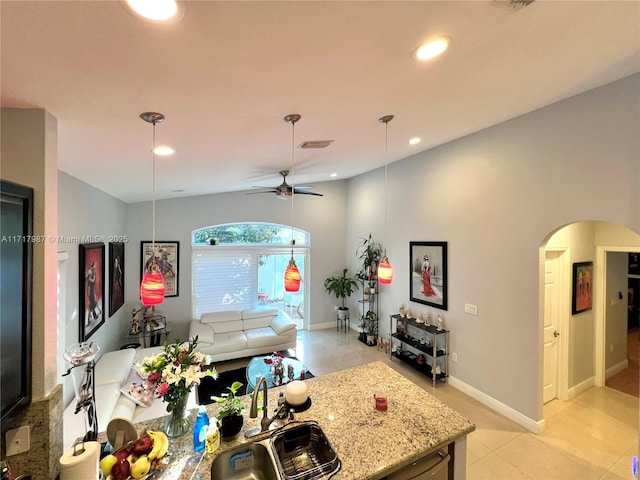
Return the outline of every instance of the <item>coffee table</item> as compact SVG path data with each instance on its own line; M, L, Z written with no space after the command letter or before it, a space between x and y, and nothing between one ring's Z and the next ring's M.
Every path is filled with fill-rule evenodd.
M259 356L251 359L246 369L246 373L248 385L247 391L253 390L260 377L264 377L267 381L267 387L270 388L278 385L274 384L274 377L271 372L271 364L267 364L264 362L265 356ZM308 373L308 368L298 360L293 358L283 358L283 364L284 372L283 385L289 382L289 379L287 375L289 365L293 365L294 375L293 380L299 380L302 372Z

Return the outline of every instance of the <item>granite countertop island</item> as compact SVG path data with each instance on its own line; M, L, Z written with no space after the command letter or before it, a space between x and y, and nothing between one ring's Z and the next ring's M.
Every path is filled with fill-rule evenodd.
M462 448L466 449L465 437L476 428L470 421L382 362L375 362L306 380L312 402L308 410L296 414L296 420L316 420L334 448L342 463L341 469L333 478L337 480L373 480L378 479L430 453L455 442L461 442ZM167 467L156 475L157 480L180 479L209 480L211 464L216 454L244 443L267 438L269 432L246 440L244 431L260 425L261 411L255 420L248 416L251 394L242 398L246 406L243 431L233 440L221 443L221 448L214 454L194 453L191 433L170 441ZM135 425L139 432L145 427L154 430L162 429L166 417ZM374 393L387 395L388 411L379 411L374 409ZM268 390L269 413L276 408L278 393L285 387L275 387ZM217 403L206 406L209 416L214 418L218 409ZM461 451L459 456L464 460L465 452Z

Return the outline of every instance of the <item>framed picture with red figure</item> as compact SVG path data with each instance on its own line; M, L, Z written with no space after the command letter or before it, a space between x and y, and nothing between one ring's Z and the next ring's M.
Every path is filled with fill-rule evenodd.
M79 244L79 299L80 341L83 342L90 338L105 322L104 303L105 255L105 244L100 242L100 243Z

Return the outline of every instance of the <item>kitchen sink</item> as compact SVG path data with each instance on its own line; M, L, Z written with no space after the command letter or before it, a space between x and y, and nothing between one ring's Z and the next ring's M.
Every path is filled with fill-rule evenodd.
M269 452L269 447L261 442L254 442L249 444L245 444L220 454L216 457L212 464L211 471L211 480L279 480L280 478L275 465Z
M270 437L263 440L241 445L217 455L211 466L211 480L301 480L328 479L340 470L341 464L335 451L316 421L292 422L272 433Z
M278 469L284 480L310 480L318 478L329 478L340 470L341 464L335 451L317 422L308 421L292 427L273 433L270 439L271 449Z

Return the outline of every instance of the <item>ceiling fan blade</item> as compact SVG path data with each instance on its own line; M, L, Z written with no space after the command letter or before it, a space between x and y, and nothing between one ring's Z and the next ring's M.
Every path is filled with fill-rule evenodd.
M256 194L271 193L278 193L278 190L274 189L267 189L269 190L264 190L260 191L250 192L246 193L246 195ZM259 187L262 188L264 187Z
M302 190L298 190L298 187L296 187L294 191L294 194L299 195L306 195L321 196L325 196L322 194L313 192L309 192Z

